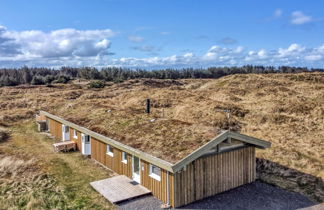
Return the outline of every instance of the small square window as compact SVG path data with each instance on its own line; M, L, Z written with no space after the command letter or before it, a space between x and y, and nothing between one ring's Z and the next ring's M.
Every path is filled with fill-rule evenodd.
M74 139L77 139L78 138L78 134L76 129L74 129L73 136Z
M106 154L112 157L114 156L113 149L113 147L109 145L107 145L106 150Z
M158 167L152 164L150 164L149 176L159 181L161 180L161 169Z
M122 162L126 164L127 164L127 153L126 152L122 152Z

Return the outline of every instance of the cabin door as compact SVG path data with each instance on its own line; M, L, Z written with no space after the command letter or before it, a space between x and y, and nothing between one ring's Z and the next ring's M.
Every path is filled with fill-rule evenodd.
M133 155L132 164L132 174L133 180L137 182L138 183L140 183L140 159L138 157L134 156Z
M82 148L81 146L82 151L81 151L83 155L91 155L91 141L90 136L82 133L81 136L81 140Z
M62 141L69 141L70 139L70 135L69 126L63 125L62 126Z

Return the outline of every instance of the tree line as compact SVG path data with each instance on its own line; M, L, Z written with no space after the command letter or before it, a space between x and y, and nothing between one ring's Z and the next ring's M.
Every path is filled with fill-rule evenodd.
M42 68L31 68L27 67L15 68L4 68L0 69L0 86L13 86L25 84L39 85L55 83L66 83L74 79L101 80L106 81L121 82L125 80L146 78L159 79L174 79L217 78L228 75L235 74L239 74L258 73L262 74L273 73L295 73L315 71L319 71L324 72L324 69L318 68L297 67L283 66L276 67L270 66L261 66L245 65L247 66L235 67L217 67L201 68L163 69L157 70L133 69L113 67L108 67L100 69L92 67L82 67L78 68L70 67L61 67L60 69Z

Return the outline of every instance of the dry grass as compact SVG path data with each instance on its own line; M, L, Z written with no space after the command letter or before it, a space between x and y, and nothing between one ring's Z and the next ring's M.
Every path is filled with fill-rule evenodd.
M71 153L65 154L55 153L52 148L52 144L54 140L36 132L36 128L33 121L19 121L20 125L11 126L12 134L9 140L0 144L0 209L109 209L113 206L90 187L89 182L100 179L110 177L112 173L95 164L92 160L83 157L78 153Z
M64 200L64 193L62 189L56 186L55 180L45 174L38 171L34 159L26 160L20 159L13 156L8 156L0 155L0 202L1 204L0 209L19 209L23 208L28 209L37 209L49 207L62 207L65 205L60 205L61 200Z
M208 141L218 133L220 129L232 128L246 134L272 142L272 148L265 150L258 150L257 156L305 173L324 179L324 73L302 73L301 74L233 75L214 80L133 80L118 84L112 84L100 90L88 89L86 83L78 83L48 87L10 87L0 88L0 125L9 126L25 119L29 119L34 112L41 109L60 115L70 120L161 158L174 162L188 154L194 149ZM148 116L144 112L145 98L152 98L152 114ZM222 109L231 109L231 121L227 121ZM154 118L154 122L149 121Z
M24 172L30 167L32 166L33 161L32 159L27 161L22 160L11 156L2 156L0 160L0 173L1 171L0 177L3 178L9 176L13 179L15 179L17 176L18 175Z

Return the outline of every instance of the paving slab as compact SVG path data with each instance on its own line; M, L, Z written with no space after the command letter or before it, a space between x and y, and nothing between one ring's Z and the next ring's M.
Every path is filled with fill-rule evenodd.
M127 200L135 198L149 194L151 194L151 191L134 181L127 177L123 175L119 175L113 177L97 181L91 182L90 185L103 196L112 203L118 203Z

